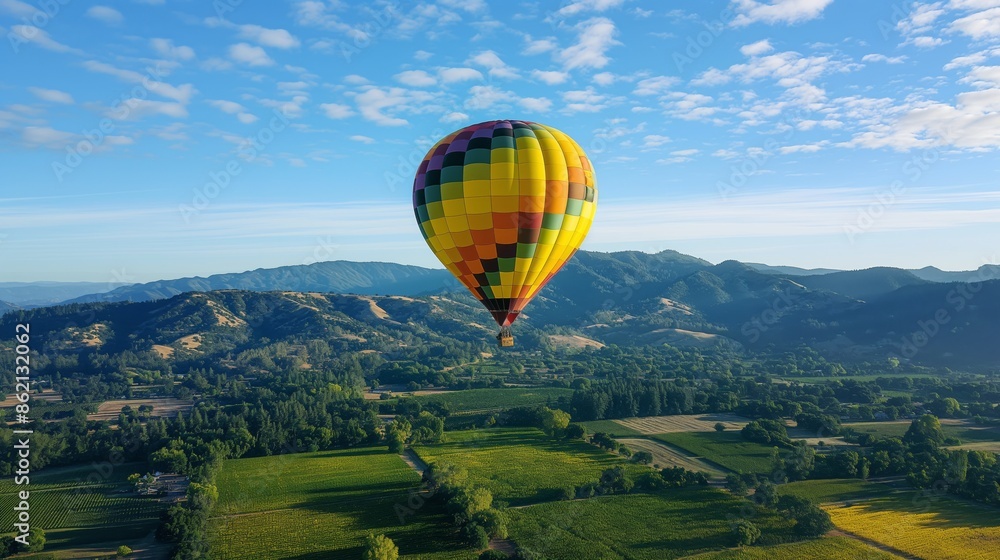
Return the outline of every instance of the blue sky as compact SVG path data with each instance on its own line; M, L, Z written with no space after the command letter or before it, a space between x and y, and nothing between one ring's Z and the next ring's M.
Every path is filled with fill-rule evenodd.
M728 259L814 267L860 268L878 265L972 269L998 259L1000 225L1000 0L951 0L889 3L836 0L645 2L634 0L569 0L558 2L459 0L373 1L134 1L0 0L0 162L0 280L144 281L337 259L391 261L439 267L417 230L410 208L411 175L430 143L461 126L497 118L533 120L562 129L578 140L595 164L601 197L596 221L584 248L601 251L674 249L716 262Z

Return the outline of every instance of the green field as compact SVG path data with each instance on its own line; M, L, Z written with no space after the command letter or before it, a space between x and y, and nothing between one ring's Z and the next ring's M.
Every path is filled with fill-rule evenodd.
M752 473L770 473L772 448L761 444L745 441L739 432L680 432L676 433L654 435L653 438L681 448L698 457L703 458L735 472Z
M698 552L719 549L731 541L730 526L726 514L739 515L741 501L725 492L708 488L665 491L658 495L634 494L541 504L514 510L510 529L511 537L520 545L553 560L599 559L604 560L656 560L678 558ZM776 519L757 516L752 519L771 534L784 534L787 524Z
M411 397L425 404L429 402L440 402L448 406L451 412L461 412L487 410L497 410L519 406L543 405L555 401L560 397L570 398L574 390L566 388L540 387L536 388L519 388L487 389L474 389L453 391L437 394Z
M387 534L400 548L400 558L411 560L469 560L477 556L455 540L449 517L435 503L425 503L401 523L396 506L406 506L411 493L419 489L419 476L396 455L388 453L386 447L379 447L232 460L227 461L217 479L219 501L211 522L210 540L213 559L326 559L361 558L361 541L369 531Z
M126 481L128 475L145 468L142 464L130 463L98 470L91 466L46 469L30 476L30 502L31 524L45 530L49 549L64 549L112 542L120 544L143 539L157 527L160 514L168 506L154 497L140 496L129 490L133 487ZM13 508L17 502L17 491L25 489L14 485L12 477L4 477L0 484L0 522L6 531L12 530L14 519Z
M607 433L612 436L641 436L643 433L633 429L622 425L612 420L596 420L592 421L579 422L585 427L588 435L592 435L599 432Z
M414 447L415 450L426 463L441 461L467 468L471 481L490 490L496 498L506 501L513 505L521 505L558 498L559 489L597 481L602 470L624 463L624 459L581 441L555 440L537 429L520 428L516 429L487 429L447 433L447 443ZM627 465L630 470L648 470L636 465Z
M856 540L845 537L828 537L803 542L761 547L753 547L701 554L689 557L684 560L895 560L901 557L875 549Z
M829 480L811 480L794 482L777 486L778 492L783 495L792 495L808 499L817 503L840 502L864 499L888 494L893 492L893 488L885 484L874 483L859 479L831 479Z

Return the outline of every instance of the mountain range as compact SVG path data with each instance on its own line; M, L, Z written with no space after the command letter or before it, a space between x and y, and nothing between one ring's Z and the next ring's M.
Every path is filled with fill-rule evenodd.
M515 332L532 340L574 341L589 344L662 344L743 350L791 349L805 344L833 356L882 361L890 355L927 364L979 369L997 368L1000 359L995 342L1000 336L1000 278L1000 271L988 267L966 276L971 282L932 282L910 271L888 268L797 275L730 260L717 264L672 251L650 254L638 252L598 253L580 251L527 308L515 325ZM490 341L495 328L485 310L444 271L387 263L357 263L341 261L119 287L107 293L77 298L76 304L26 311L4 317L9 322L15 315L35 321L44 319L53 329L52 339L66 345L86 332L96 339L116 333L117 346L156 344L181 351L197 336L237 329L245 340L262 336L274 341L310 335L372 341L389 335L400 345L450 338L461 342ZM80 317L104 326L96 331L80 328Z

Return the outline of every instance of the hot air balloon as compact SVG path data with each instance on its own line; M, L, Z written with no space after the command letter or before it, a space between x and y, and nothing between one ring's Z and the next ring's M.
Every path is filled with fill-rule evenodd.
M532 122L513 120L497 120L471 125L446 136L431 148L420 164L413 182L413 207L422 235L439 260L490 312L501 329L497 338L501 346L513 346L510 326L533 297L567 263L585 239L596 213L597 191L593 168L582 148L570 137L555 128Z

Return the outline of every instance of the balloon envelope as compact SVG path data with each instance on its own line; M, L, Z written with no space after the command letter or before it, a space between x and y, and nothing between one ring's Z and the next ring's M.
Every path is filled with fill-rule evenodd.
M593 221L598 197L593 168L581 147L567 135L554 128L528 121L498 120L468 126L445 137L430 149L418 168L413 187L414 212L424 238L440 261L481 301L501 327L510 326L524 307L569 259L581 245Z

